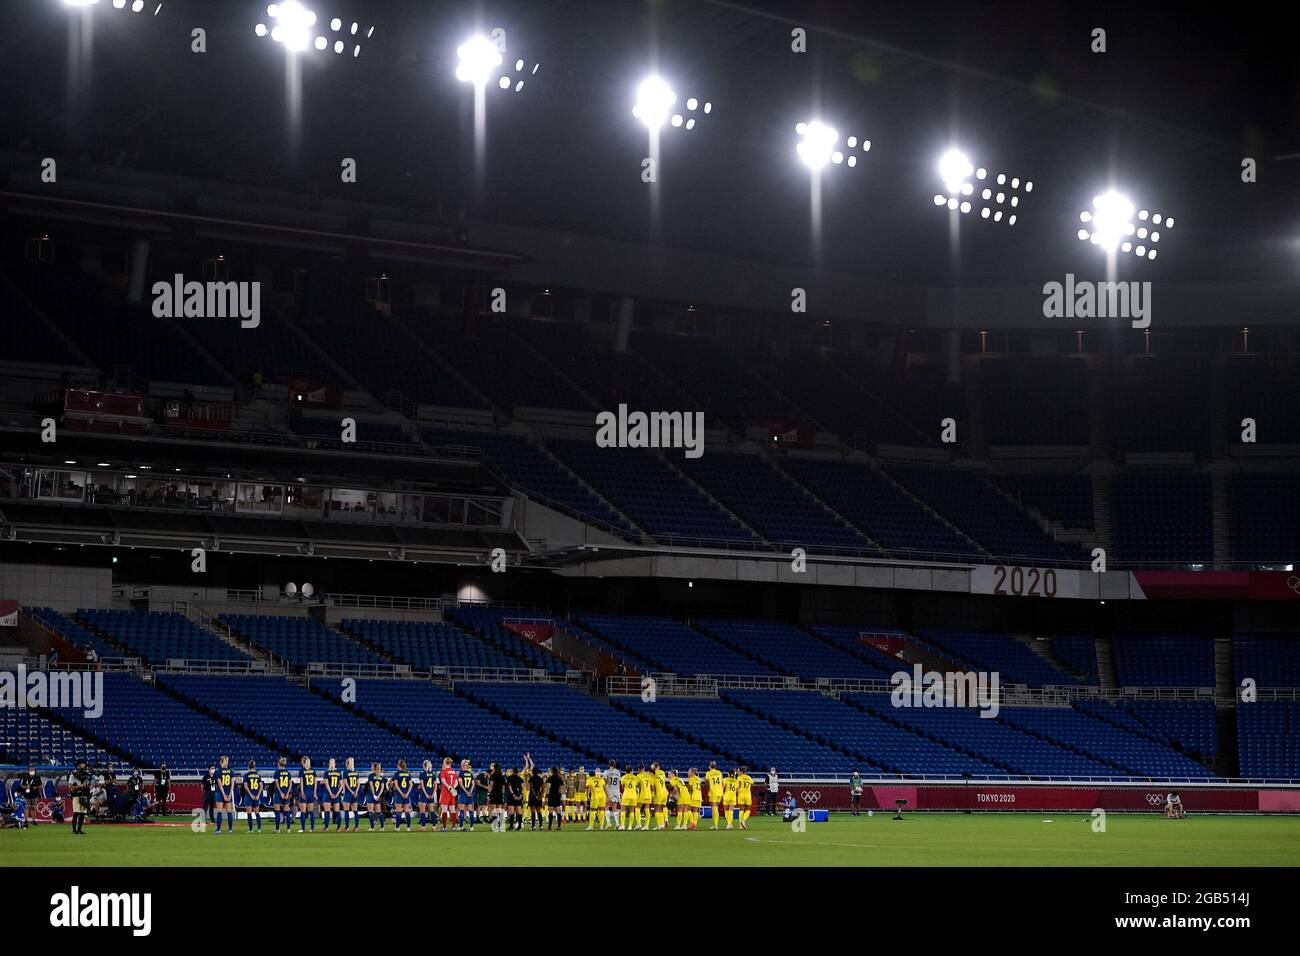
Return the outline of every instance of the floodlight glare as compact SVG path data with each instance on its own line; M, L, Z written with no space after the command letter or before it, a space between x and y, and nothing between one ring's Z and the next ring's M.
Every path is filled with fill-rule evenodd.
M310 27L316 22L316 14L307 8L298 0L286 0L282 3L273 3L267 6L267 14L275 23L270 32L272 39L283 44L290 51L299 52L308 48L311 43Z
M660 76L647 77L638 87L636 103L633 108L633 115L640 120L652 131L657 130L668 120L670 108L676 100L676 94Z
M799 124L795 130L802 138L795 148L805 165L814 170L821 169L830 162L835 151L834 147L839 135L835 129L817 120Z
M494 69L502 64L502 57L494 44L484 36L478 35L468 40L457 48L458 64L455 73L457 79L463 82L471 82L477 87L485 87Z
M939 170L940 178L951 193L958 192L968 177L974 172L974 168L965 154L957 149L951 149L944 153L939 162Z

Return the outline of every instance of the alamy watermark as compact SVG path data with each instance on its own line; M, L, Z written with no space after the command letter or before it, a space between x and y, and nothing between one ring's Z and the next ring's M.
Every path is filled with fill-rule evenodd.
M156 282L151 289L154 296L152 308L153 315L158 318L241 318L241 328L256 328L260 323L260 282L214 281L185 281L183 275L177 273L171 283L164 281Z
M704 413L700 411L693 412L671 411L629 411L627 404L620 404L616 411L601 411L596 416L596 445L602 448L684 448L684 457L690 459L702 458L704 450Z
M1076 281L1073 273L1066 273L1065 283L1053 281L1044 284L1042 292L1044 297L1043 314L1045 318L1130 318L1134 329L1145 329L1151 325L1151 281L1112 282Z
M16 671L0 671L0 709L58 709L81 710L86 719L96 719L103 714L103 673L99 671L61 671L50 673L39 671L28 671L25 665L19 664Z
M1000 680L998 672L967 671L955 672L925 671L921 664L916 663L911 673L904 671L895 672L891 677L891 703L897 708L924 707L977 707L981 718L996 718L1000 708Z

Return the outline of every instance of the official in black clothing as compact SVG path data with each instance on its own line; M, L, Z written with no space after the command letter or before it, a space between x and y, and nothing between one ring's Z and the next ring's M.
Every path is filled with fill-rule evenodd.
M200 782L203 796L203 811L206 822L215 822L218 785L216 765L210 764Z
M156 812L165 815L168 811L168 804L171 776L170 772L165 762L161 762L159 768L155 773L155 800L158 806Z

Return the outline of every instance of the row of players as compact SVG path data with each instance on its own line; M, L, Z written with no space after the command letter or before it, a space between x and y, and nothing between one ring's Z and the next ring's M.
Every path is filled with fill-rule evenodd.
M412 828L412 807L418 811L420 829L469 830L485 815L494 831L530 829L561 829L565 822L587 823L586 829L668 830L669 810L676 809L676 830L696 830L703 811L706 783L714 831L725 820L725 829L746 829L753 807L754 780L742 766L724 774L713 761L702 778L693 766L684 776L673 770L665 772L658 762L620 770L613 759L605 771L588 774L583 767L568 771L557 766L544 773L525 753L522 768L490 763L487 770L475 772L467 758L456 768L451 757L444 757L440 771L425 759L422 772L412 772L401 759L392 775L386 776L380 763L373 763L368 774L359 772L350 756L341 770L331 757L326 770L319 773L305 756L296 776L283 756L267 780L251 759L242 775L234 772L226 755L202 779L206 811L220 835L224 821L232 832L237 808L246 810L248 832L261 832L261 810L271 808L276 831L291 832L296 813L300 832L316 831L317 807L321 812L322 830L355 831L364 812L370 831L384 830L386 810L398 830Z

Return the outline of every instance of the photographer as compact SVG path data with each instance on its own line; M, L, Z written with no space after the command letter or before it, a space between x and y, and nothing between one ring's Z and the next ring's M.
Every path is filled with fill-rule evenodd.
M78 835L84 834L84 821L89 810L92 775L86 764L85 760L79 760L69 779L70 793L72 800L72 833Z
M17 781L14 795L22 797L30 817L34 817L38 799L42 796L43 788L43 781L37 772L34 764L29 764L26 772ZM33 819L30 824L35 825Z

